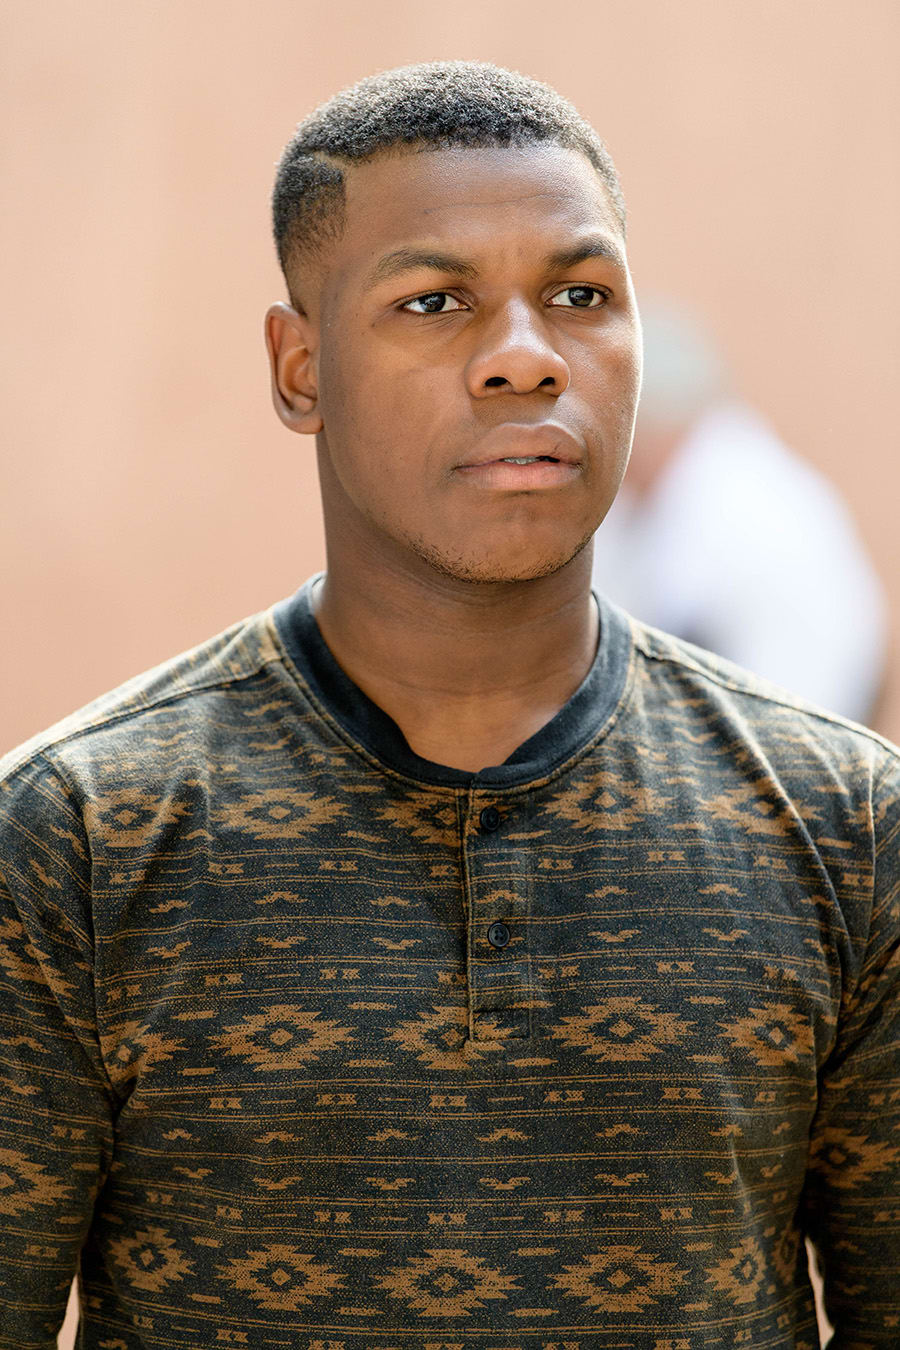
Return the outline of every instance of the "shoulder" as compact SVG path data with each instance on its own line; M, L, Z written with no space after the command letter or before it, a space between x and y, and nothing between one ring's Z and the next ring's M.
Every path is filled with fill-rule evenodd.
M900 749L874 731L805 700L726 659L631 618L634 659L634 692L642 707L665 719L672 729L703 726L707 735L739 754L762 756L791 778L815 764L829 763L838 779L861 774L871 782L900 776Z
M49 773L64 780L68 768L94 756L121 757L134 751L145 753L157 731L166 725L171 735L209 717L210 700L240 689L283 658L270 612L263 612L234 624L216 636L138 676L98 698L0 758L0 794L8 793L16 782Z

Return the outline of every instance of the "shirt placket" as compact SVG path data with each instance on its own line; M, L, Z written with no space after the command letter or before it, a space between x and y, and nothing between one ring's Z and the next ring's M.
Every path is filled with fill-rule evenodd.
M530 883L523 865L527 853L509 841L510 830L515 832L521 809L515 799L504 799L502 794L475 787L468 794L464 823L464 875L467 894L467 955L469 1007L469 1038L474 1042L500 1042L510 1039L525 1039L531 1035Z

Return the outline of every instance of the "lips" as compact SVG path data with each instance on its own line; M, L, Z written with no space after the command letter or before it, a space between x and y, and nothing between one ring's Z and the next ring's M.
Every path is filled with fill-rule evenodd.
M487 432L471 455L455 467L463 471L480 468L492 464L523 460L574 466L580 465L583 457L581 448L567 429L551 423L527 424L504 423ZM515 467L530 467L526 464Z
M492 429L483 437L470 457L455 467L454 474L461 480L481 488L515 491L532 490L562 486L581 474L583 453L573 436L564 428L548 423L523 425L507 423Z

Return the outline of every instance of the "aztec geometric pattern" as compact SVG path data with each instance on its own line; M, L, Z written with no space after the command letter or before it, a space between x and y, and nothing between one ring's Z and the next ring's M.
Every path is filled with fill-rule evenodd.
M604 632L622 626L621 693L601 725L582 725L552 767L505 781L425 782L378 760L311 689L288 656L272 614L258 616L109 696L7 759L0 804L0 1347L51 1348L80 1251L83 1347L98 1350L198 1350L221 1346L344 1350L811 1350L819 1344L802 1237L809 1232L822 1255L837 1350L900 1346L897 950L900 925L900 759L875 735L797 705L707 655L603 608Z

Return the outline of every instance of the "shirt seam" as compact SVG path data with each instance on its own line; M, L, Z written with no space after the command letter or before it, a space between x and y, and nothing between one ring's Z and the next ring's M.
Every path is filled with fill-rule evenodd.
M632 628L634 645L647 660L682 667L730 692L785 708L801 716L814 718L829 725L834 725L863 736L875 745L886 751L893 760L900 762L900 748L874 730L835 713L796 701L772 691L757 690L732 680L716 672L706 669L699 663L692 661L687 654L681 655L670 652L655 651L641 640L643 625L638 626L632 617L628 615Z
M260 658L258 666L235 675L226 675L193 684L189 688L167 694L162 694L141 706L107 714L39 745L26 757L14 763L2 781L11 783L15 778L42 759L55 769L56 765L51 756L73 742L99 731L113 728L128 721L172 704L212 690L236 686L261 674L270 666L282 663L279 654ZM67 786L72 786L66 778Z
M91 950L91 999L93 1010L93 1027L98 1059L102 1071L105 1089L112 1107L116 1110L121 1109L122 1101L111 1080L103 1053L97 990L97 947L93 881L94 863L90 837L84 818L85 796L63 768L51 758L48 748L36 751L30 763L36 766L38 761L43 761L47 768L68 791L76 805L80 828L86 848L89 866L90 878L86 899L90 922L90 933L86 935L89 941Z
M895 825L886 838L879 843L877 838L874 806L879 797L890 766L885 762L872 785L869 807L869 827L871 842L872 867L871 872L871 895L867 929L864 950L868 957L861 962L859 976L853 992L854 997L870 969L881 961L887 944L883 944L876 953L870 952L873 923L879 910L878 903L878 873L879 861L892 835L900 834L900 821Z

